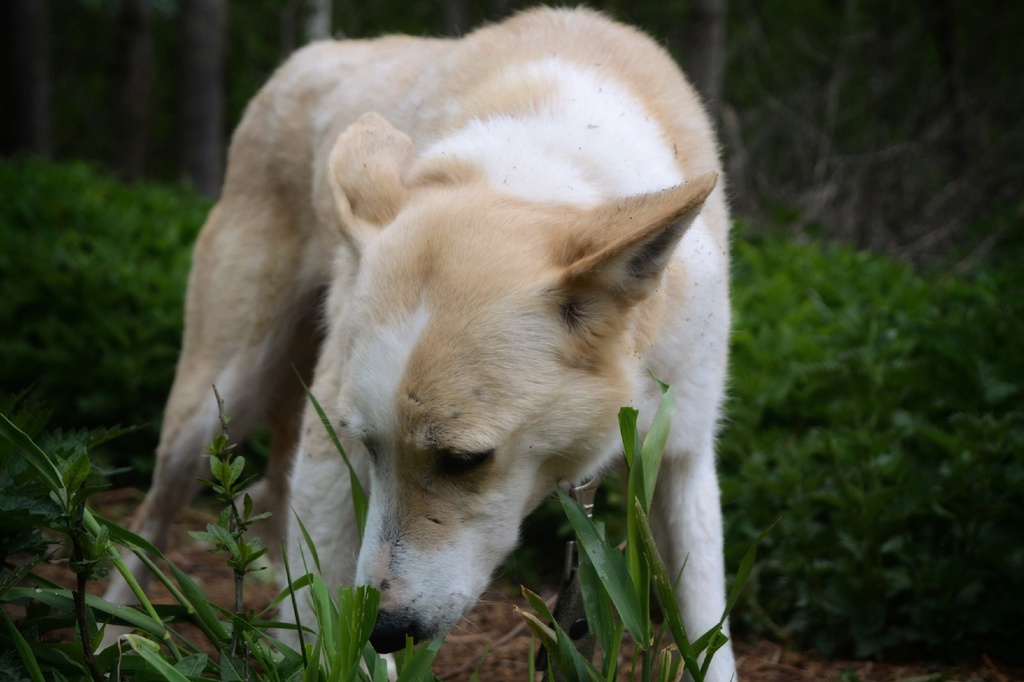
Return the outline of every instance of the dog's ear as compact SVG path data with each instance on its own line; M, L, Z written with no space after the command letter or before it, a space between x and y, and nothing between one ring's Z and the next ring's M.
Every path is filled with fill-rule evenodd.
M625 304L632 304L648 296L655 288L677 244L697 216L717 181L717 173L707 173L681 185L658 192L631 197L600 206L584 213L562 240L558 259L563 266L562 285L567 291L603 291Z
M329 157L329 178L336 209L346 232L357 241L369 240L376 231L391 222L405 203L408 192L402 180L412 160L412 142L408 136L395 128L381 116L372 112L363 115L339 136Z

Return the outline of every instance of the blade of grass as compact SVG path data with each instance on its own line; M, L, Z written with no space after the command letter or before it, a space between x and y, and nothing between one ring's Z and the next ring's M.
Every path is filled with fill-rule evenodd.
M548 628L535 614L519 611L528 626L545 644L548 650L548 667L558 665L568 682L589 680L591 682L603 682L603 679L591 663L587 660L565 632L555 622L547 605L541 597L523 587L522 593L529 605L552 625Z
M45 682L41 669L27 641L17 628L5 609L0 608L0 614L2 614L7 631L13 642L21 660L32 681L33 682Z
M687 636L675 594L673 582L658 551L645 513L640 500L635 500L633 511L648 566L662 605L665 620L668 624L674 641L681 654L686 668L695 679L702 679L698 676L699 670L697 656Z
M352 497L360 539L362 539L365 527L368 509L368 497L358 478L358 476L325 412L309 388L299 375L299 380L313 405L332 442L343 460L349 472Z

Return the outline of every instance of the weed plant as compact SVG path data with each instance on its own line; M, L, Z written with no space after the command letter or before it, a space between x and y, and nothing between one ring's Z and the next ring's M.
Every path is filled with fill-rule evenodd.
M600 659L597 667L578 652L570 635L560 627L542 599L524 587L524 596L540 616L524 612L523 617L547 650L548 660L554 663L568 682L603 682L617 679L619 654L624 632L628 632L636 652L630 668L630 680L673 682L682 679L684 669L695 682L704 680L715 653L729 640L722 630L727 616L740 595L755 558L756 543L745 556L719 622L692 642L685 629L674 591L679 576L670 575L656 547L648 520L660 463L675 408L675 398L669 386L660 384L664 396L643 444L639 443L636 409L622 408L619 419L625 457L629 472L626 511L627 542L624 551L606 537L603 523L593 521L578 503L559 489L558 497L581 549L578 568L588 630L596 637ZM651 616L652 585L664 611L664 622L659 629Z

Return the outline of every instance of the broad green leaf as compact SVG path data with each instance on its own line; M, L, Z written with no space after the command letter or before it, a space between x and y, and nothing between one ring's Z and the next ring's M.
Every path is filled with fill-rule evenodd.
M618 644L617 638L621 638L621 633L614 620L611 601L598 576L586 552L578 552L578 568L579 582L589 629L596 637L602 651L609 655L617 650ZM599 521L596 526L600 535L605 537L603 525Z
M577 536L581 547L587 554L597 574L619 612L620 617L641 649L649 644L649 623L644 623L641 607L631 579L628 573L624 557L599 534L593 520L589 518L580 506L561 490L557 490L563 508Z

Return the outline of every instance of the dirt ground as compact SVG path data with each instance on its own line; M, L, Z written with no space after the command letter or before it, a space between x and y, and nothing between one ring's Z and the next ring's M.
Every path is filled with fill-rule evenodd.
M770 641L751 643L739 641L735 645L740 680L744 682L809 682L813 681L860 682L1024 682L1024 670L1003 668L987 658L971 664L954 667L921 662L903 662L827 660L813 652L792 651ZM516 586L496 585L483 595L479 603L448 636L433 666L434 675L447 682L467 682L475 671L482 682L524 682L527 677L527 659L531 638L515 608L527 608ZM197 581L212 600L227 608L233 601L233 583L222 557L208 552L187 534L187 530L202 530L214 517L209 513L190 508L176 527L168 558ZM142 497L137 490L122 490L106 494L101 499L98 510L105 516L122 519L129 516ZM277 586L257 576L248 578L245 588L245 601L248 608L263 608L276 594ZM69 584L70 574L60 563L46 567L47 577ZM160 585L150 591L157 603L172 601ZM547 599L553 596L555 589L530 587ZM629 662L623 657L620 680L628 680ZM97 583L93 588L100 593L103 586Z

